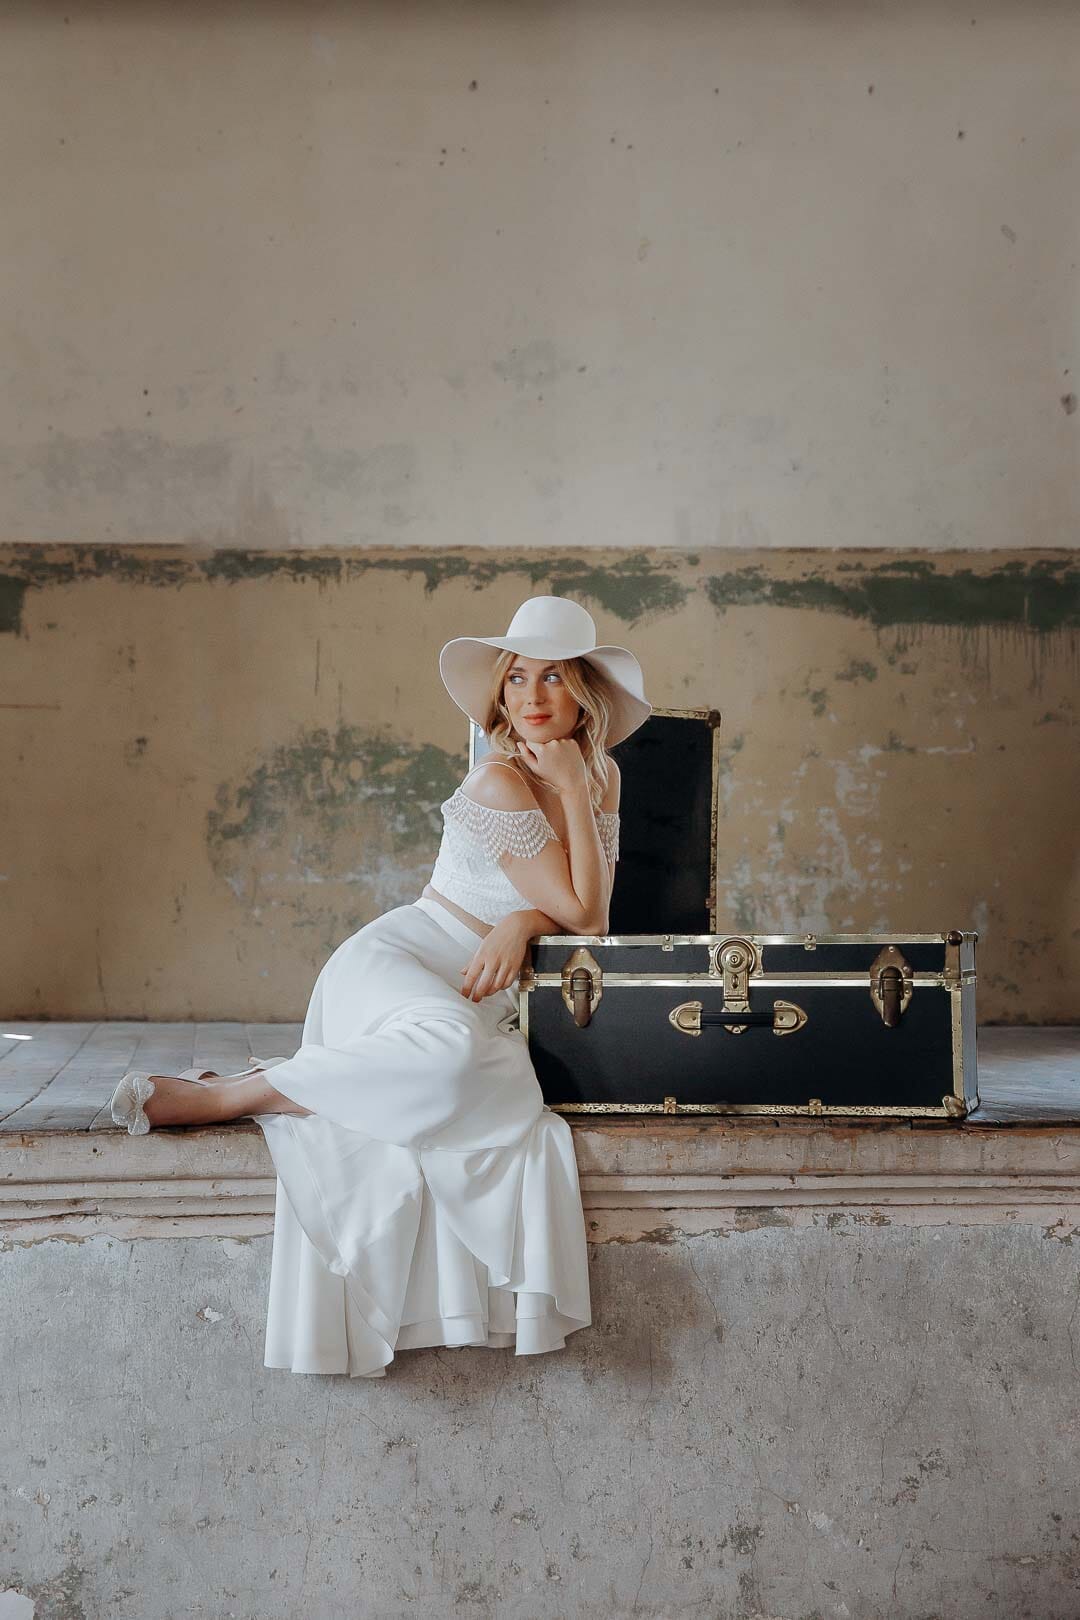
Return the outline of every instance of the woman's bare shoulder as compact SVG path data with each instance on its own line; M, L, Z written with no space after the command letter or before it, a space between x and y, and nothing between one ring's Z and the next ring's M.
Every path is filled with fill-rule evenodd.
M608 779L599 809L609 813L618 810L621 796L621 774L619 766L610 754L606 756L608 767Z
M494 761L486 761L477 766L462 782L460 791L468 798L489 808L509 811L539 808L537 799L516 768Z

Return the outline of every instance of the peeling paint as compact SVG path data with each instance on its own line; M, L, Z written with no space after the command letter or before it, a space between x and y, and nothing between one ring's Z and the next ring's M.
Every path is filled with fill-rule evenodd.
M675 1243L679 1234L677 1226L666 1224L639 1232L613 1234L607 1241L612 1245L632 1244L646 1242L668 1245Z
M335 834L349 825L361 805L378 804L397 847L429 847L439 832L438 805L453 789L467 765L467 758L426 743L418 748L394 740L390 734L341 724L334 733L317 728L296 742L275 748L266 763L255 766L238 785L222 784L217 790L217 807L207 817L208 843L217 849L237 842L253 844L282 829L292 806L301 806L315 817L324 835Z
M296 1001L311 965L377 912L414 898L429 876L441 829L437 807L464 770L465 732L427 681L414 685L415 654L456 632L487 632L526 593L557 589L592 605L604 640L627 640L641 655L654 702L725 707L717 744L719 804L718 918L744 932L883 929L906 917L929 926L977 926L972 908L985 891L996 898L991 935L980 928L980 1009L988 1021L1059 1022L1075 1017L1077 939L1060 929L1059 887L1033 857L1039 846L1066 860L1078 759L1068 646L1080 649L1077 633L1031 633L1032 624L1069 621L1066 599L1078 575L1077 552L920 555L689 551L359 551L12 546L0 549L0 622L24 634L8 638L11 710L47 710L49 750L35 713L8 714L13 739L33 749L25 792L52 795L56 760L85 773L103 749L117 787L116 811L95 802L111 864L95 873L94 910L107 917L127 848L144 859L150 886L141 897L165 922L190 971L149 970L123 929L111 943L95 922L76 957L91 967L65 990L64 1017L101 1009L101 985L136 1017L236 1006L269 1016L303 1012ZM243 680L243 713L231 706L192 762L179 742L202 712L207 686L190 638L196 625L212 647L243 631L274 638L274 654L289 663L269 727L260 683ZM896 592L934 593L985 574L1007 603L1041 579L1057 592L1054 613L1028 614L1027 626L902 626L882 635L873 620L896 617ZM1002 848L988 881L971 825L984 827L983 806L1007 803L1030 837ZM377 609L380 668L360 666L370 690L359 712L345 709L342 676L359 654L353 628ZM51 870L41 830L25 817L3 891L23 905L30 873ZM41 947L8 948L7 978L18 975L21 1010L41 1013L48 979ZM701 586L725 573L766 604L718 620ZM841 593L823 610L785 616L769 603L811 580ZM146 836L173 790L180 819L152 874ZM1035 940L1057 929L1063 951L1022 954L1010 941ZM333 727L340 716L367 724L393 716L394 733ZM96 681L106 682L115 725L94 714ZM1002 660L985 682L970 663L973 648ZM415 757L411 737L431 737L445 749ZM56 653L70 673L58 705ZM964 611L1002 607L975 595ZM888 614L873 593L893 592Z
M548 562L551 593L584 596L592 603L631 626L653 614L674 612L684 604L690 595L690 588L672 577L667 567L658 566L645 552L630 553L618 562L600 567L563 556Z
M27 1581L18 1573L13 1572L6 1577L13 1585L4 1593L0 1594L0 1604L13 1593L17 1599L29 1598L31 1606L29 1610L9 1605L6 1610L0 1606L0 1620L51 1620L89 1620L81 1598L88 1574L80 1560L85 1556L81 1535L72 1531L61 1543L61 1550L68 1560L57 1573L40 1583Z
M394 739L388 732L341 725L334 732L318 728L274 749L237 781L221 783L206 822L207 849L213 868L257 918L282 906L292 912L293 925L316 929L328 952L371 915L413 898L430 872L441 831L439 808L466 770L467 757L427 744L418 747Z
M23 606L28 584L25 579L11 575L0 575L0 633L18 633L21 628Z
M600 560L588 552L479 552L473 549L426 552L385 549L354 549L330 552L249 548L178 549L153 546L16 546L0 547L7 573L0 576L0 631L19 631L26 591L110 579L153 588L181 588L205 582L238 583L260 581L345 585L374 571L420 575L428 596L450 582L463 582L480 592L502 578L522 577L532 590L577 595L630 626L656 613L674 612L686 602L691 588L674 577L681 558L657 561L640 551Z
M14 546L0 547L7 572L0 579L0 628L18 629L25 590L105 578L158 587L180 587L204 581L238 582L265 579L344 584L374 570L420 574L428 595L450 581L464 581L479 591L501 578L520 576L557 594L578 593L630 626L651 614L677 611L698 587L679 576L698 564L700 554L631 552L621 555L589 550L555 552L453 550L426 552L373 548L327 551L137 546ZM989 565L985 572L940 558L895 558L883 563L815 561L799 578L783 575L791 554L776 550L770 560L704 576L700 587L716 611L758 605L809 609L868 620L873 626L1013 627L1041 635L1080 627L1080 572L1073 553ZM848 678L872 678L864 661Z
M859 680L874 681L877 677L878 671L875 665L866 660L861 660L852 658L845 669L837 672L835 678L840 681L849 682L855 682Z
M1059 560L1010 561L981 573L933 559L898 559L870 566L857 562L817 565L800 579L779 578L759 563L706 579L707 598L718 611L758 604L823 611L867 620L876 627L917 625L962 627L1007 626L1041 634L1080 627L1080 571L1072 555ZM859 574L858 580L838 581L831 574Z

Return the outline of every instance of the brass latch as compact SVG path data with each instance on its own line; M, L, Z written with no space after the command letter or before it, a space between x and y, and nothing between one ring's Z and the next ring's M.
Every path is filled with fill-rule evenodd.
M575 949L566 960L562 970L562 997L577 1026L584 1028L589 1024L593 1012L602 996L602 970L589 949L582 946Z
M886 1027L897 1028L910 1001L913 991L913 970L899 949L892 944L883 948L869 969L869 986L871 997Z
M693 1001L681 1004L669 1013L669 1021L680 1033L699 1037L703 1028L714 1025L725 1028L732 1034L739 1034L752 1025L771 1027L774 1034L784 1036L795 1032L807 1024L806 1012L794 1004L781 1000L773 1002L772 1011L744 1013L742 1009L728 1009L718 1012L703 1012L701 1001ZM741 1016L746 1022L736 1022Z
M760 952L750 941L743 938L729 938L719 942L710 949L711 971L723 979L723 1009L724 1013L750 1012L749 991L749 980L752 974L760 971ZM727 1026L732 1034L742 1033L745 1025L730 1022Z

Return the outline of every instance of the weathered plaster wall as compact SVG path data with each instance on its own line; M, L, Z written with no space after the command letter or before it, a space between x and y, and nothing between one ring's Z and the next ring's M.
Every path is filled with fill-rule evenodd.
M1080 12L1055 0L877 6L665 5L295 6L227 0L211 9L107 3L89 9L15 3L5 13L0 182L5 238L0 415L0 874L3 998L10 1016L296 1019L326 952L373 912L417 893L435 851L438 803L463 762L464 728L434 675L439 642L464 629L499 629L528 590L569 590L596 608L603 632L640 646L657 702L720 706L726 718L721 909L737 928L978 927L984 1018L1044 1021L1080 1016L1075 826L1078 690L1076 300Z
M555 1355L527 1359L484 1349L402 1353L384 1381L307 1378L261 1367L270 1238L48 1241L1 1254L0 1291L6 1374L0 1385L0 1590L31 1595L34 1620L339 1620L339 1616L446 1620L664 1620L691 1614L734 1620L1018 1620L1074 1620L1080 1564L1076 1471L1075 1248L1038 1225L906 1227L837 1211L799 1229L757 1218L743 1231L592 1248L594 1324Z
M1077 321L1080 11L1062 0L919 0L914 4L647 4L297 5L241 0L194 8L152 2L74 7L14 1L6 7L0 138L4 265L0 540L264 546L864 546L1003 549L1073 545L1080 513Z
M0 966L8 1016L300 1020L318 967L348 932L423 889L439 839L439 804L465 766L466 724L437 679L437 649L454 633L496 630L531 590L572 591L596 608L603 638L634 642L658 706L714 706L723 712L719 910L729 926L762 932L978 927L983 1021L1068 1021L1080 1015L1077 832L1080 762L1075 654L1080 595L1073 557L912 556L578 552L539 560L480 552L291 554L13 548L0 558L10 615L0 646L6 769L0 784L5 850Z
M3 736L0 973L7 1017L300 1020L317 969L342 938L379 911L414 898L429 875L439 836L438 806L465 766L466 723L437 680L437 650L451 635L503 628L519 600L536 590L568 591L593 606L602 638L637 648L656 704L723 711L719 886L721 926L765 932L977 928L982 1021L1076 1021L1080 972L1080 701L1076 669L1080 576L1075 554L732 552L459 552L229 553L161 548L20 548L0 552L9 633L0 634L0 730Z

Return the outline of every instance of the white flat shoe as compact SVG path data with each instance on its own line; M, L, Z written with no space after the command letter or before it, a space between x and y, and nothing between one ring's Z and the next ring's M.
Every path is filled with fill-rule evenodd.
M113 1093L110 1104L111 1114L114 1123L125 1126L129 1134L146 1134L151 1128L143 1107L154 1093L155 1085L149 1073L138 1071L129 1071L124 1075ZM240 1079L264 1067L263 1061L255 1061L249 1068L236 1075L222 1076L204 1068L192 1067L173 1077L195 1085L206 1086L212 1084L214 1079Z

